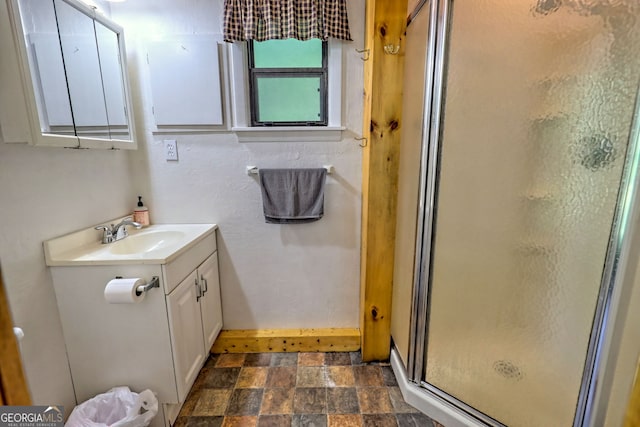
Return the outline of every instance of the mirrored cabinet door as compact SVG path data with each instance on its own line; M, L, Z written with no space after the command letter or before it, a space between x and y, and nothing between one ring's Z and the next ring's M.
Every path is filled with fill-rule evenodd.
M18 34L15 40L24 40L24 45L19 46L25 78L25 90L31 110L33 140L36 145L89 148L115 148L136 149L135 132L130 112L132 108L126 69L123 32L121 28L82 3L75 0L11 0L14 29Z
M55 9L68 89L76 135L109 139L107 118L97 45L95 35L94 20L62 0L54 0Z
M118 34L112 31L100 22L95 21L95 31L103 86L108 127L108 131L111 139L118 140L131 140L131 135L128 124L127 116L125 83L121 72L120 55L118 40Z
M37 118L40 134L45 135L65 136L69 138L57 138L53 140L63 146L70 147L79 146L79 141L75 136L75 132L62 52L58 30L54 1L30 0L20 0L20 9L21 15L30 19L22 19L22 25L30 73L27 79L32 83L33 93L37 107Z

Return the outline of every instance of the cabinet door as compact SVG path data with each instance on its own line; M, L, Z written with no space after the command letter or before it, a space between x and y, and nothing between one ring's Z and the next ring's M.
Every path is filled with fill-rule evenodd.
M219 126L224 124L223 115L218 43L222 41L218 36L199 34L190 36L173 37L169 40L158 41L149 43L148 58L151 91L153 100L153 115L158 127L211 125Z
M202 323L204 335L204 342L205 350L209 351L222 327L222 316L220 292L219 275L217 254L217 250L199 266L198 271L200 282L203 292L203 296L201 299L201 307Z
M179 401L184 401L188 392L204 362L206 353L203 343L203 331L198 298L199 292L196 272L194 271L171 292L167 298L168 314L172 340L172 345Z

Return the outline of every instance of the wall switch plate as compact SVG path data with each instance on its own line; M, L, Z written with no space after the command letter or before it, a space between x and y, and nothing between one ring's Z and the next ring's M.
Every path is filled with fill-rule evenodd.
M165 159L168 161L178 161L178 156L177 141L175 140L165 140L163 141L164 145Z

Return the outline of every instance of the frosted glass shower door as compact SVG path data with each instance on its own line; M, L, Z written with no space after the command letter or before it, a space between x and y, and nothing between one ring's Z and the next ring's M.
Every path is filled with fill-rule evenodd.
M638 0L567 2L494 0L452 1L439 152L430 271L425 382L507 426L571 426L574 419L625 159L638 84L640 49Z

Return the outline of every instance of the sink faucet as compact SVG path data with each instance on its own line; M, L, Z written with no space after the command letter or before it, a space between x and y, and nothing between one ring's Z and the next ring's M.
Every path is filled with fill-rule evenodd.
M112 224L109 226L103 225L95 227L95 229L103 231L102 242L104 244L112 243L119 240L123 239L128 236L128 232L126 228L127 224L139 229L143 226L136 222L132 221L131 217L127 217L117 224L116 225Z
M112 234L114 237L114 241L120 240L128 236L128 232L125 225L130 225L136 227L134 228L139 229L143 226L140 223L132 221L131 217L123 219L119 224L112 226Z

